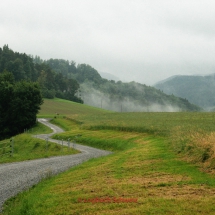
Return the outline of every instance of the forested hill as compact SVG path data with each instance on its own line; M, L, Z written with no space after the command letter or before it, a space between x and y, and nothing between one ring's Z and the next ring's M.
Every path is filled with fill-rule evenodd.
M39 83L43 97L48 98L53 98L55 97L62 98L94 106L116 111L197 111L201 110L198 106L191 104L187 99L183 99L172 95L167 95L153 87L151 87L134 82L126 83L119 81L108 80L101 77L97 70L89 65L81 64L76 65L74 61L56 59L52 59L44 61L38 56L33 57L33 56L15 52L6 45L4 45L0 50L0 73L7 71L13 74L15 81L26 80L37 82Z
M80 64L76 65L74 61L69 62L69 61L57 59L51 59L43 62L47 64L55 71L62 74L67 77L76 79L80 84L80 90L79 94L84 102L86 104L110 110L127 112L128 111L198 111L202 109L197 106L192 104L186 99L180 98L173 95L167 95L156 88L133 82L128 83L124 83L120 81L108 80L101 77L96 69L93 68L89 65L84 64ZM42 61L39 57L35 58L35 62Z
M215 74L210 74L212 75L202 76L186 76L184 75L171 77L168 79L156 84L155 87L158 89L162 90L164 93L169 94L173 94L181 97L186 98L191 102L207 110L213 109L215 106Z
M39 62L35 62L32 56L27 55L24 53L15 52L6 45L4 45L3 48L0 48L0 74L6 71L12 73L15 81L17 82L22 80L26 80L35 82L39 83L43 97L48 98L52 98L57 97L70 100L77 102L83 103L83 101L76 95L79 88L79 82L74 79L68 78L62 74L58 72L53 71L50 66L49 66L41 60ZM39 60L38 56L36 60Z

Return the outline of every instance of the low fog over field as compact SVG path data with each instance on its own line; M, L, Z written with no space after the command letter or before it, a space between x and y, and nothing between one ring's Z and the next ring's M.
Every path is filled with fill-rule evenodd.
M169 105L166 105L152 104L148 106L137 104L133 101L128 98L124 99L121 101L115 100L108 97L108 96L103 94L98 91L96 93L96 91L92 93L84 93L83 96L85 105L86 104L97 107L118 112L177 112L182 110L178 107L174 107Z
M166 95L162 94L163 93L155 89L136 83L121 83L126 86L121 92L119 92L119 87L114 89L116 93L109 94L111 93L105 93L101 91L104 89L98 90L93 87L93 84L89 82L81 85L80 95L83 100L85 104L101 108L118 112L175 112L182 111L184 107L182 108L177 105L181 105L181 103L177 104L176 102L171 103L171 99L166 99ZM125 88L130 88L134 91L128 89L128 93L122 91L126 89ZM109 90L114 86L106 88ZM145 99L150 96L150 100ZM106 82L110 85L111 82ZM149 90L151 90L149 95L148 92ZM103 87L105 90L105 83ZM158 96L155 96L157 92ZM126 95L123 95L124 92Z

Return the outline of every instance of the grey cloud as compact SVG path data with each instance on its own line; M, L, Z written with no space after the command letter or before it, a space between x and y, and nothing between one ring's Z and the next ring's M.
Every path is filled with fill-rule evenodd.
M215 16L213 9L215 5L215 1L191 0L186 1L166 0L162 1L158 0L136 0L132 1L128 0L63 0L29 1L21 0L17 1L13 0L9 0L1 3L0 25L1 45L7 44L16 51L23 52L29 54L38 55L45 59L52 58L61 58L75 61L78 63L87 63L99 71L113 74L125 81L136 81L148 84L152 84L170 76L180 74L207 74L214 71L215 65L213 57L215 53L214 26Z

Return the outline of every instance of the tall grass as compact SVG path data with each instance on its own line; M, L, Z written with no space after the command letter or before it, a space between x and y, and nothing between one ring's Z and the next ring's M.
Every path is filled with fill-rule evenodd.
M215 169L215 132L210 132L208 133L202 130L186 130L180 128L180 127L176 127L178 128L173 129L171 135L171 140L172 146L177 153L181 153L185 155L185 157L189 162L196 163L200 163L203 165L201 165L204 169L209 171Z

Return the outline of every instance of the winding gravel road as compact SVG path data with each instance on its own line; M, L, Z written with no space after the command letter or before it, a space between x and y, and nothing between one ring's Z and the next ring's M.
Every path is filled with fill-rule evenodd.
M81 153L73 155L55 157L39 159L28 161L3 164L0 165L0 211L1 213L3 203L9 198L30 187L39 182L43 178L51 175L55 175L81 163L90 159L90 158L94 158L107 155L111 153L111 152L90 147L77 144L75 144L75 149L81 151ZM53 133L47 135L47 134L36 135L35 137L42 139L45 139L56 133L64 132L62 129L52 124L46 119L39 119L39 121L47 126L52 127ZM58 140L50 139L49 137L49 141L59 143Z

